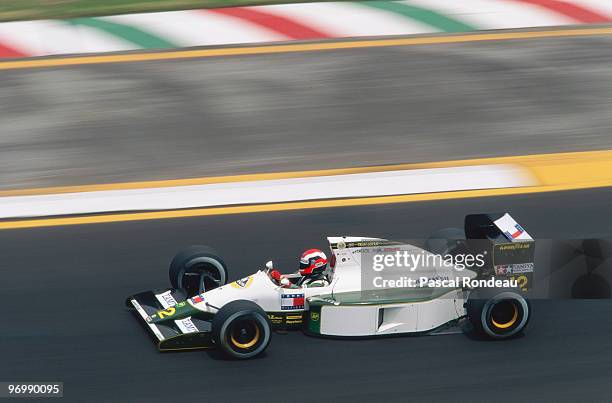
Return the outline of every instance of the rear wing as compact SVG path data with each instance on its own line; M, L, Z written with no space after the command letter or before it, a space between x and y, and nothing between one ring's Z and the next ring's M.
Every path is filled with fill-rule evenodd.
M474 214L466 216L464 226L467 242L467 246L470 252L475 254L482 253L485 258L485 265L479 276L485 278L496 277L515 280L523 291L528 291L533 288L533 275L535 267L535 241L524 228L507 213L499 213L497 214Z

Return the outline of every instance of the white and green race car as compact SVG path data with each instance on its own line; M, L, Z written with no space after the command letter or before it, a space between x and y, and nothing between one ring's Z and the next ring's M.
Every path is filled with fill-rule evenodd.
M174 256L169 271L172 288L143 292L127 298L126 305L135 311L140 321L150 333L161 351L182 350L217 347L231 357L242 359L255 357L265 351L275 330L299 329L310 335L338 337L372 337L406 334L427 334L445 332L452 328L469 329L486 337L497 339L513 337L524 330L530 318L531 310L525 291L531 286L535 243L523 228L508 214L475 214L465 218L465 234L458 230L443 230L428 240L423 248L407 243L377 238L340 236L327 238L331 252L330 263L326 273L330 284L317 287L298 286L300 275L288 276L296 286L289 288L281 287L271 275L272 261L252 275L227 284L228 272L223 260L213 249L203 246L191 247ZM375 278L379 287L368 287L372 272L370 257L378 253L392 254L403 251L424 256L456 256L470 252L479 252L484 257L482 266L477 270L441 265L414 268L411 273L416 282L403 285ZM491 284L505 284L503 288L484 288L487 281ZM507 284L518 286L510 289Z

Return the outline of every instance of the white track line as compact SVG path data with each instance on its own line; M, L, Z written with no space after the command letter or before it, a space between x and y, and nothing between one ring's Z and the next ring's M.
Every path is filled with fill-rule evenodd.
M530 186L536 184L535 179L524 169L514 165L499 164L490 165L394 171L315 177L223 183L159 188L101 191L46 195L0 197L0 218L10 218L97 213L123 211L143 211L248 204L254 204L355 197L381 196L465 190Z

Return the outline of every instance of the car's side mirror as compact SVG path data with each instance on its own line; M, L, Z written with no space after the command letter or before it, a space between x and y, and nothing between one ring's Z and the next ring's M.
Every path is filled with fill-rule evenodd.
M274 270L272 269L274 268L273 261L271 260L266 263L266 268L269 270Z

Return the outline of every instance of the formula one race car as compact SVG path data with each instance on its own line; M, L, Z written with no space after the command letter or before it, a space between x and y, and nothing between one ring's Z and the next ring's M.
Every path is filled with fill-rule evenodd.
M531 285L533 272L534 241L509 214L478 214L465 217L465 232L457 230L443 230L428 240L422 248L410 244L376 238L354 237L327 237L332 255L326 273L329 284L317 287L300 286L299 275L289 276L294 286L290 288L283 287L271 276L272 262L252 275L227 284L228 274L225 262L213 249L203 246L190 247L175 256L171 263L169 272L172 288L144 292L128 297L126 303L153 337L161 351L217 347L229 356L240 359L252 358L260 354L268 347L273 330L301 329L309 335L343 337L367 337L406 334L430 334L467 324L469 328L485 337L503 339L515 336L524 330L532 314L526 294ZM423 263L409 271L416 281L404 280L401 284L376 277L377 270L371 270L371 258L378 253L393 255L405 251L427 257L460 257L471 253L483 256L479 270L438 263L432 267ZM368 287L368 273L373 273L374 287ZM487 284L504 286L486 288Z

